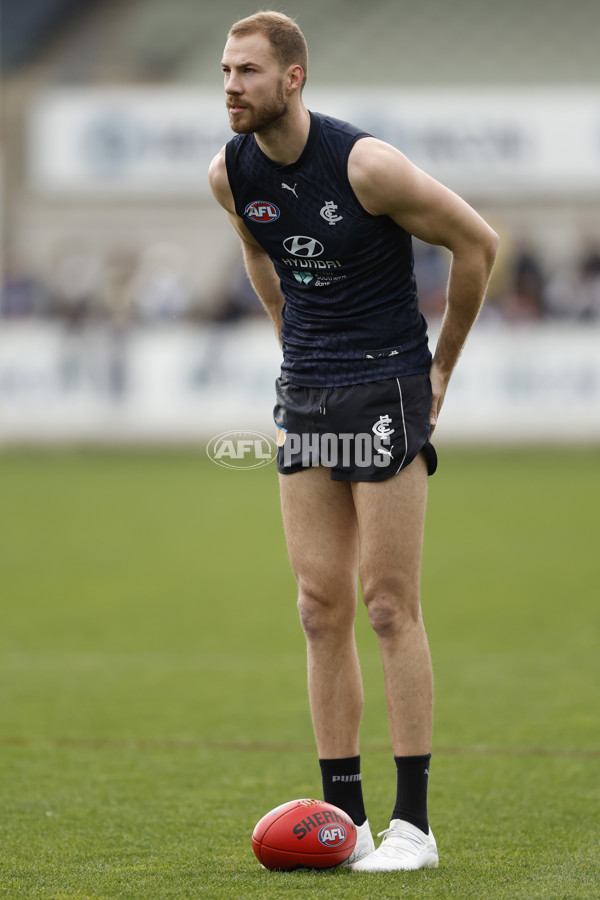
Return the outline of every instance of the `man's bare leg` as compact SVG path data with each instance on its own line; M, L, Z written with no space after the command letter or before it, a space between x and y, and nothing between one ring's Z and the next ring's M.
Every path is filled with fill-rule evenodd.
M361 582L371 624L376 632L383 662L390 729L397 771L396 799L390 825L379 848L350 866L355 871L392 871L433 867L438 865L437 847L429 826L427 814L427 791L432 730L433 682L430 655L420 608L419 586L427 489L427 470L423 457L419 457L404 470L382 483L354 483L353 491L359 527Z
M428 754L431 750L433 706L433 680L430 654L420 607L420 575L427 490L427 471L425 462L420 455L411 465L397 475L380 483L360 482L351 484L358 520L360 547L360 577L371 624L377 635L383 663L390 730L394 754L398 756L414 756Z
M351 489L348 483L331 481L329 469L311 468L295 474L280 476L282 508L289 555L299 588L299 611L307 642L309 699L321 770L324 798L345 810L357 824L357 842L352 854L343 865L350 866L373 853L374 844L364 806L360 776L359 729L363 703L362 683L354 634L354 620L356 612L359 550L357 525Z
M298 605L302 624L307 640L309 699L319 758L339 759L357 756L359 752L359 728L363 703L362 683L354 634L354 620L356 611L359 550L357 524L351 489L348 483L331 481L329 469L316 467L293 474L280 476L281 501L285 532L291 564L299 589Z

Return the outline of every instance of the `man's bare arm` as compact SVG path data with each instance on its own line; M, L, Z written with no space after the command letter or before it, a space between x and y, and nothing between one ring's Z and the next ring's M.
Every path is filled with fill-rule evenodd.
M284 298L280 288L280 282L270 258L266 252L260 247L246 227L242 219L236 214L234 201L229 182L226 169L224 147L213 160L209 169L209 182L215 198L226 211L231 224L241 239L244 262L249 279L262 304L273 323L277 337L281 342L282 313Z
M278 339L281 344L282 314L284 298L280 288L280 282L270 258L265 251L253 242L249 242L242 238L242 248L246 270L251 283L264 308L271 319Z
M372 138L357 141L350 155L348 170L350 181L359 200L366 210L374 215L387 215L413 235L429 243L446 247L452 255L445 313L430 373L433 393L431 424L435 427L449 381L470 330L480 310L494 262L498 243L498 236L465 201L414 165L401 153L389 145Z

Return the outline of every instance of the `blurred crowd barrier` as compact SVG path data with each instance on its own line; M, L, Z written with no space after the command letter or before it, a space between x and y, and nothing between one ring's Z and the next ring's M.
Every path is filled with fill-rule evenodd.
M257 431L273 436L274 383L281 363L279 347L269 323L260 318L193 326L177 323L151 328L84 325L75 330L55 321L11 322L0 328L0 446L82 444L201 444L226 431ZM483 317L478 322L454 374L436 434L436 443L568 445L600 443L600 323L577 324L552 322L514 326ZM435 327L430 337L435 345Z

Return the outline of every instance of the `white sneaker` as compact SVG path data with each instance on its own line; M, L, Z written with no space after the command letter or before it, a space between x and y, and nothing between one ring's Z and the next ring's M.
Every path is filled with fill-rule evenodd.
M369 825L368 818L362 825L356 826L357 834L357 840L354 849L348 858L336 868L348 867L362 859L372 854L375 850L375 846L372 834Z
M393 819L390 823L390 827L379 834L383 839L380 847L368 855L349 865L352 871L374 872L400 870L408 871L424 868L436 868L439 863L436 843L430 828L428 835L412 824L398 819Z

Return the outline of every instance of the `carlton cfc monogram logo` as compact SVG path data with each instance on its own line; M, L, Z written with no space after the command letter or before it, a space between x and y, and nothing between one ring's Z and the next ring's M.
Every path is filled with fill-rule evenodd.
M337 214L338 205L331 201L327 201L321 209L320 214L328 223L330 225L334 225L343 219L343 216Z
M393 433L395 429L389 427L393 419L387 414L382 414L379 419L372 427L372 431L379 437L384 438L388 437Z
M277 206L270 202L269 201L254 201L248 204L243 214L255 222L262 223L274 222L279 218L280 212Z

